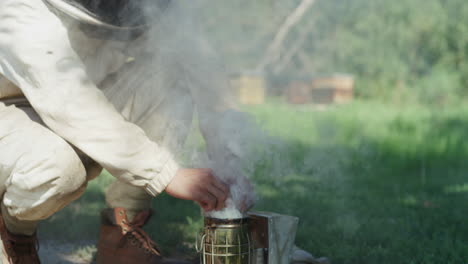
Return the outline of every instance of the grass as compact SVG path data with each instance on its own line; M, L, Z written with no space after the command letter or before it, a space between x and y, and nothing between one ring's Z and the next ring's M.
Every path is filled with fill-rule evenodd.
M468 106L451 106L444 109L415 106L393 106L367 102L357 102L343 106L330 107L325 111L319 111L311 106L290 106L278 101L272 101L268 104L247 108L278 143L257 163L255 172L252 176L260 198L255 209L271 211L298 216L300 220L296 243L317 256L328 256L333 263L352 264L362 263L383 264L389 263L425 264L457 264L468 263L468 206L468 141L464 139L468 133ZM192 254L196 231L201 225L200 211L193 203L174 199L164 194L153 201L156 214L148 229L167 253L182 252ZM98 212L103 206L103 189L113 178L105 174L89 184L89 188L83 197L42 224L42 237L59 238L70 240L97 238Z

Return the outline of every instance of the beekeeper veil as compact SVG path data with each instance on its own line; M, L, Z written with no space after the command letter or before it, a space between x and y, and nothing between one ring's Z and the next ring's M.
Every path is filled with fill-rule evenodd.
M63 16L66 16L80 23L80 28L87 34L94 38L115 39L120 39L124 40L136 37L147 30L153 19L156 19L170 4L170 0L43 0L56 12Z

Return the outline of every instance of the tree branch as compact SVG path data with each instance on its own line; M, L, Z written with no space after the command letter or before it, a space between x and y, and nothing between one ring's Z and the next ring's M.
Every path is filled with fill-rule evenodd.
M306 12L315 2L315 0L303 0L294 11L287 17L285 21L277 32L273 41L269 46L262 59L255 69L258 71L263 71L267 65L277 60L281 56L281 52L283 43L291 29L299 22Z
M275 64L273 69L273 73L278 74L282 72L291 62L292 60L297 54L303 46L304 44L308 39L309 35L312 31L315 20L307 24L304 29L300 32L298 37L294 43L288 50L284 52L284 55L279 58L278 57L279 62Z

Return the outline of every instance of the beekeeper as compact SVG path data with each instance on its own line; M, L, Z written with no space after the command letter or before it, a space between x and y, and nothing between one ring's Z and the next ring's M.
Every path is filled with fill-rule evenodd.
M229 192L227 186L216 178L210 169L184 169L176 162L175 157L191 126L194 106L198 113L199 122L211 156L236 157L229 138L224 138L220 130L229 128L218 125L230 115L236 114L224 93L225 78L212 72L218 66L211 53L194 31L188 30L190 23L179 15L176 1L149 1L152 5L143 4L143 0L0 0L0 191L2 195L0 227L4 258L2 263L39 263L36 247L36 228L38 221L47 218L77 198L84 192L87 182L100 174L103 167L118 179L106 191L106 201L109 208L104 210L98 246L97 263L185 263L162 258L155 244L141 228L149 218L150 199L164 191L177 198L197 201L205 211L222 209Z

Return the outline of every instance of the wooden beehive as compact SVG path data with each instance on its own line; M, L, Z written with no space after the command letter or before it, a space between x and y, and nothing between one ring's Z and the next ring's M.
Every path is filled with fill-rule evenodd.
M308 82L294 81L289 84L287 91L286 89L286 98L289 103L294 104L305 104L310 103L311 97L311 90L310 83Z
M354 80L352 76L348 75L334 75L332 76L316 78L312 80L311 89L311 94L312 102L319 104L345 103L349 102L353 100Z
M239 74L232 77L231 80L231 84L234 90L234 92L238 99L241 104L249 104L251 105L256 104L260 104L264 103L265 99L266 89L265 80L262 75L246 74Z

